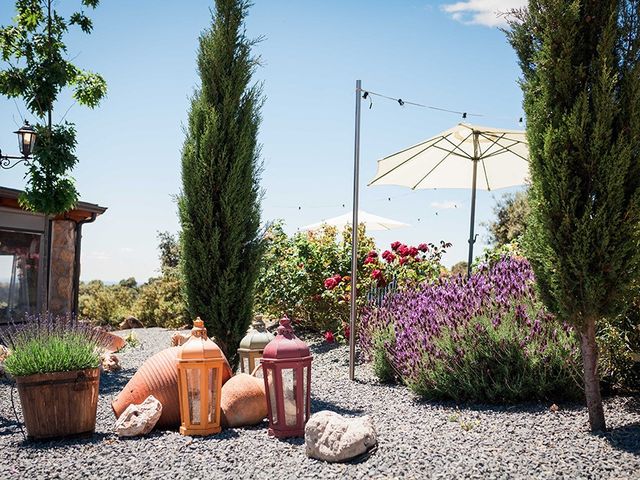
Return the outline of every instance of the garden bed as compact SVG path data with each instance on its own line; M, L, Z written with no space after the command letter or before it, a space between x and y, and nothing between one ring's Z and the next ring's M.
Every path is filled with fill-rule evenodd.
M640 478L640 397L617 397L604 401L609 431L599 436L589 434L586 411L581 405L562 405L556 414L545 403L513 406L467 406L458 408L450 403L420 403L405 387L380 385L373 376L368 365L359 365L356 371L358 382L348 381L348 348L324 343L312 345L312 413L325 409L348 415L371 415L378 430L379 448L370 457L351 464L330 464L306 458L302 439L276 440L267 436L265 423L257 427L225 430L221 434L204 438L183 437L176 432L154 432L146 438L120 440L113 432L115 420L109 404L143 361L169 344L171 331L153 328L135 331L141 345L118 354L123 370L101 375L96 434L90 439L38 443L24 442L12 412L9 382L0 380L0 478L111 478L337 478ZM14 393L19 415L19 401Z

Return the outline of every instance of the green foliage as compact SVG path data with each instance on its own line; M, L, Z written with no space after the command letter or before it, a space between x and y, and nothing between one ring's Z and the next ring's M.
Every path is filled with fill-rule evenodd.
M79 312L81 318L89 319L93 323L97 325L108 325L116 328L124 319L132 314L134 303L139 294L138 288L130 285L125 281L115 285L105 285L102 281L94 280L87 283L83 282L80 284L79 295Z
M188 309L192 318L202 317L209 335L215 338L232 365L238 362L236 350L252 319L254 287L261 256L259 184L259 147L257 142L262 96L260 85L250 85L254 69L258 62L250 51L254 43L246 37L243 29L250 2L244 0L216 0L212 27L200 36L198 67L201 84L192 99L182 157L182 194L179 199L179 211L182 228L182 265Z
M393 383L395 380L396 374L389 358L388 352L390 345L394 340L394 333L392 327L386 327L388 328L376 331L372 338L373 342L373 356L372 360L374 373L381 383Z
M416 379L408 382L409 387L418 395L429 398L495 403L508 403L537 400L576 399L582 394L579 385L579 360L577 344L572 333L559 329L533 338L516 318L515 309L503 317L500 324L496 326L486 316L480 316L456 330L446 329L435 344L440 353L430 359L430 368L421 370ZM539 306L528 305L528 315L534 317L539 310Z
M530 155L532 216L526 234L527 249L544 301L560 318L578 326L581 334L586 398L592 431L604 430L606 426L600 393L597 363L596 328L601 319L619 314L631 284L640 275L640 221L640 109L640 3L635 0L566 1L562 0L538 0L529 4L529 9L518 14L508 37L520 60Z
M103 282L94 280L80 285L79 305L80 315L95 324L116 327L128 316L134 316L147 327L156 326L166 328L177 328L189 322L183 291L183 281L178 265L180 250L176 237L168 232L158 233L161 267L161 276L148 279L146 283L139 286L134 278L123 279L116 285L107 286Z
M347 276L340 283L340 287L328 292L324 285L325 280L339 272L347 275L351 269L351 228L347 227L339 237L336 227L325 226L313 232L299 232L289 238L283 230L283 222L279 221L270 226L265 236L266 245L256 285L255 296L255 312L271 318L280 318L286 315L304 327L319 332L330 330L334 332L341 330L343 322L348 321L348 311L350 288ZM359 268L362 268L364 259L369 251L375 246L373 239L367 236L361 224L359 236ZM363 285L361 290L363 296L367 290Z
M467 274L468 265L468 261L461 261L454 264L451 268L451 274L454 275L463 275L463 276Z
M78 323L70 319L40 317L38 318L29 318L25 325L11 328L3 334L1 339L7 344L11 353L4 362L5 369L13 376L24 376L37 374L79 370L98 367L100 361L98 340L96 334L91 328Z
M128 335L124 339L128 347L133 348L137 348L140 344L140 342L136 334L132 331L130 331Z
M190 322L186 308L182 287L182 280L178 267L165 269L160 277L150 278L148 282L140 287L138 294L131 308L132 315L142 322L146 326L157 326L165 328L178 328Z
M580 324L587 318L602 318L618 311L621 304L620 299L640 272L640 250L638 246L638 223L640 219L640 98L640 33L637 28L640 5L636 2L616 0L592 2L545 0L531 4L509 36L520 60L530 155L532 215L527 237L531 247L527 249L546 303L564 319Z
M617 316L605 319L600 323L598 331L598 344L600 349L599 370L603 383L607 390L617 392L640 392L640 285L635 281L632 292L627 301L625 310Z
M499 246L511 243L520 239L526 230L527 223L530 212L530 207L528 197L528 191L520 191L513 194L504 194L498 201L494 207L494 213L497 219L487 224L490 235L490 242L495 246Z
M72 13L68 19L60 15L55 9L53 0L16 0L15 25L0 27L0 55L7 68L0 70L0 93L10 98L22 98L32 114L42 119L47 118L45 125L37 125L38 140L28 167L28 178L25 193L19 200L24 208L48 214L60 214L72 208L78 200L78 193L69 173L78 161L75 155L76 135L72 124L52 125L52 112L59 94L66 87L73 88L73 97L79 104L95 108L107 92L106 82L100 75L80 69L67 60L67 48L63 40L71 25L79 26L84 33L89 34L92 29L91 20L81 11ZM82 7L96 8L99 0L81 0Z

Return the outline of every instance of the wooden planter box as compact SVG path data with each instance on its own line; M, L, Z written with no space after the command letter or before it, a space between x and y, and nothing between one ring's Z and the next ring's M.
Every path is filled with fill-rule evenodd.
M46 439L60 437L91 435L95 430L100 373L98 368L75 371L38 374L15 378L27 432L29 439Z

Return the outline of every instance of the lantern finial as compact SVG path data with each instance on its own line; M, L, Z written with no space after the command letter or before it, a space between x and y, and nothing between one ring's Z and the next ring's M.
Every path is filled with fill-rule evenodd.
M207 335L207 331L205 327L204 328L204 323L199 316L194 321L192 330L191 331L191 336L196 337L204 338L208 338Z
M293 338L295 335L292 327L291 326L291 321L289 318L285 317L279 321L280 326L277 329L277 333L289 339Z

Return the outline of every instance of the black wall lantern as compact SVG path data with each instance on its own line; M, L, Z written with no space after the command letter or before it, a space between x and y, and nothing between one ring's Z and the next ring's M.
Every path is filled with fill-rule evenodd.
M17 156L3 155L0 149L0 167L4 169L8 169L12 168L19 163L23 162L27 163L29 158L33 152L33 150L36 142L37 134L34 129L27 120L25 123L20 129L15 132L18 136L18 143L20 152L23 156ZM12 164L11 160L18 160Z

